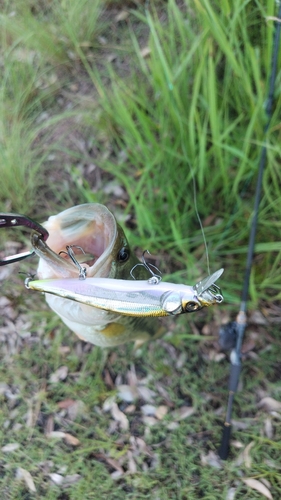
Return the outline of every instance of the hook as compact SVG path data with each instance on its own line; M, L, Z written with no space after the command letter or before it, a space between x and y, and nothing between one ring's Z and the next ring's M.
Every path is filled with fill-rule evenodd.
M136 279L134 275L133 274L134 269L139 266L143 266L152 276L152 277L148 279L148 283L153 284L159 284L162 279L161 274L162 274L160 270L154 265L146 261L144 256L146 252L150 255L151 255L149 251L145 250L142 255L142 262L138 263L131 269L130 274L133 279ZM153 270L154 269L160 274L155 274Z
M60 250L59 255L64 254L68 255L74 264L78 267L79 271L79 279L83 280L86 279L86 271L87 271L86 267L82 267L81 265L76 258L75 255L74 251L71 249L76 248L80 249L83 254L86 255L82 247L81 247L77 245L67 245L66 247L66 251L61 251Z

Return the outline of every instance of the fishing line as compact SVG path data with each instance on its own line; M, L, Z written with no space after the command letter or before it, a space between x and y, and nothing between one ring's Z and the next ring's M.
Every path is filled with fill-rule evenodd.
M200 215L198 210L197 197L196 181L193 169L194 170L191 166L189 162L188 161L188 165L192 180L193 186L193 199L196 216L199 223L204 245L206 258L208 276L209 275L211 274L210 269L210 264L208 246L207 241L205 235L204 229ZM181 135L181 139L184 156L188 158L188 157L185 145L184 140L183 141L184 134L181 121L178 119Z
M211 274L210 271L210 267L209 256L207 240L206 239L203 225L199 214L197 202L197 195L195 178L193 172L192 168L189 166L192 177L193 185L193 195L195 211L200 227L203 239L205 250L207 266L207 270L209 275Z

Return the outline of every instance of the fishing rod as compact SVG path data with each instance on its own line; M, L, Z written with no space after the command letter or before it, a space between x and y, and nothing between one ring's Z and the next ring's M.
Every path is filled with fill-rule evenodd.
M231 423L232 409L235 395L236 394L242 366L241 359L241 349L245 330L247 322L246 314L250 277L253 260L258 218L259 207L261 196L263 174L266 166L267 152L266 141L262 148L260 157L255 195L254 209L252 223L250 232L246 265L240 307L237 317L235 322L229 323L220 329L220 336L225 343L231 336L234 340L235 345L232 349L230 356L231 367L230 372L228 390L229 390L226 414L223 430L221 445L218 453L221 459L225 460L228 457L232 423ZM266 136L271 121L274 96L274 87L276 78L281 26L281 1L279 0L279 6L277 16L275 19L275 27L273 41L271 64L271 71L268 94L266 105L267 122L264 129L264 136Z

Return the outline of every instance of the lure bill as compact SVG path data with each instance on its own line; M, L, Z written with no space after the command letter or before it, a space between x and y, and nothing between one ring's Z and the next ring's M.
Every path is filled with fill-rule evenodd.
M87 278L82 281L74 278L66 279L27 280L26 285L28 289L40 291L108 311L127 316L140 317L159 317L193 312L223 301L223 297L219 288L215 283L223 273L222 268L197 284L193 286L163 282L154 284L146 280L138 280L134 281L105 278Z

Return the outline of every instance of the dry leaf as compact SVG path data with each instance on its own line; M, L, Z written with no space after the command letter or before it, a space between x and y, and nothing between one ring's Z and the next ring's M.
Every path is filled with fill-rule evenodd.
M252 460L250 456L250 451L253 446L254 446L255 442L253 441L246 446L246 447L243 453L244 455L244 462L246 467L249 468L251 467Z
M156 393L152 390L145 386L138 386L138 391L140 398L149 403L153 403L156 396Z
M115 395L111 396L108 396L110 397L106 398L103 404L103 411L106 412L110 411L112 408L113 404L115 404L116 395L115 397Z
M18 443L10 443L6 445L1 448L1 451L7 453L12 452L16 450L20 447L20 444Z
M230 489L227 491L226 499L224 500L234 500L236 491L237 488L233 487L232 488L228 488Z
M155 415L157 419L162 420L164 418L168 411L168 407L164 405L160 405L156 410Z
M269 412L272 411L281 411L281 402L278 401L270 397L264 397L258 404L259 409L261 407L265 409L265 410Z
M61 409L67 409L76 402L74 401L76 400L70 399L65 399L65 400L58 402L58 407Z
M128 469L130 473L135 474L137 471L137 466L135 460L133 459L133 455L131 451L128 451Z
M273 437L273 428L272 421L270 417L265 418L264 427L265 434L267 438L272 439Z
M50 383L57 383L57 382L65 380L67 376L68 372L68 367L66 366L61 366L61 367L57 369L54 373L50 375L50 380L49 378Z
M273 498L269 490L261 481L251 478L242 478L242 480L248 487L257 491L263 495L270 500L273 500Z
M158 423L156 419L154 417L150 416L144 416L143 418L143 422L149 427L153 426Z
M65 433L64 438L67 443L73 446L78 446L80 443L79 439L68 433Z
M20 467L17 470L16 474L16 478L20 480L23 480L25 483L30 492L35 493L36 493L36 488L32 477L29 471L26 470Z
M68 487L77 482L81 479L81 475L79 474L73 474L71 475L66 475L64 478L63 482L63 486L64 488Z
M58 486L60 486L62 485L64 481L64 477L62 475L55 473L50 473L49 476L52 482Z
M118 387L118 396L121 400L129 403L133 402L137 397L138 399L138 392L136 387L128 385L121 385L119 386Z
M172 416L175 420L179 420L178 421L189 417L195 412L195 408L191 407L184 406L172 412Z
M121 429L126 430L128 430L129 426L129 422L127 416L119 409L118 405L114 402L112 405L111 410L112 417L117 421L119 422Z
M167 425L167 429L172 431L173 430L177 429L178 428L180 424L177 422L171 422Z
M146 404L142 406L141 405L141 410L144 415L149 416L154 416L156 412L156 407L150 404Z
M117 470L123 474L124 474L124 470L123 469L117 460L106 456L105 454L103 457L106 462L113 468Z
M124 411L126 413L130 414L135 412L136 408L136 406L132 404L128 406L127 407Z
M206 455L201 454L201 464L205 466L207 465L211 466L215 468L221 469L222 467L222 463L218 455L212 451L208 451L210 452Z
M116 22L120 22L126 20L128 18L129 14L129 12L125 10L123 10L115 16L115 20Z
M61 431L53 431L45 435L49 438L62 439L65 437L65 432Z
M258 310L252 312L249 318L249 323L251 323L259 325L266 325L267 323L267 321L263 314Z
M110 477L114 480L116 480L120 478L123 474L121 471L117 470L115 471L114 472L110 474Z
M151 51L151 49L147 46L143 48L140 51L140 55L144 58L148 57L150 55Z
M235 447L235 448L239 449L243 448L244 444L243 446L243 443L237 440L232 440L231 442L231 446Z

